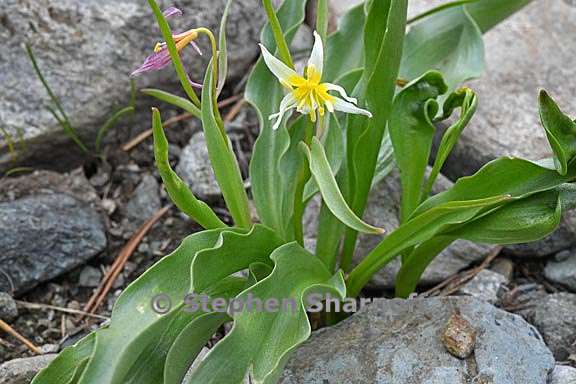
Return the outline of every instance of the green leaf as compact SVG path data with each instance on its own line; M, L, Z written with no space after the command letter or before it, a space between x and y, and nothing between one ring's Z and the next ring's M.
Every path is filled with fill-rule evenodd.
M427 71L434 69L442 73L447 84L451 90L455 88L462 82L480 76L484 69L484 48L481 31L462 5L461 7L450 8L426 18L412 26L406 37L400 73L401 77L410 80L418 78Z
M420 243L427 241L442 232L449 225L467 222L489 208L493 208L510 200L510 196L504 195L483 199L464 201L451 201L435 207L407 221L386 237L359 263L349 275L347 287L351 297L356 296L362 288L372 277L377 272L402 252Z
M224 87L228 73L228 56L226 34L226 30L229 11L233 0L228 0L222 16L220 25L219 34L219 44L218 63L218 78L217 95L219 95Z
M395 160L400 172L402 190L401 211L401 222L405 222L420 203L423 190L425 174L429 159L435 132L433 120L438 110L438 104L436 100L440 95L444 94L447 88L441 74L431 70L404 88L395 98L389 124L389 131L394 151Z
M576 124L572 119L562 112L558 106L550 96L542 89L539 96L540 118L543 126L546 132L547 137L555 155L554 159L557 170L562 175L566 175L568 171L568 164L576 155Z
M95 342L95 334L90 334L73 345L66 348L51 362L49 366L41 370L32 380L32 384L72 383L76 383L75 379L83 370L83 362L87 361L92 354Z
M286 222L291 218L283 210L282 200L287 192L279 166L280 159L290 145L290 136L285 126L281 126L278 130L274 131L268 117L277 111L283 95L283 89L277 80L270 72L260 57L251 74L246 87L245 98L256 110L260 124L260 133L254 147L250 167L250 173L253 197L261 222L271 228L281 231L286 227ZM304 19L306 0L285 0L277 12L278 17L287 40L291 41L296 31ZM271 52L275 52L276 47L272 33L268 25L262 33L262 42Z
M364 5L360 4L347 12L341 19L339 23L338 30L329 37L326 46L326 60L323 73L323 79L330 82L340 77L349 71L363 67L363 52L364 26L366 18L364 11ZM342 52L347 52L343 56ZM343 86L340 82L335 82L339 84Z
M227 227L217 216L207 204L197 199L188 187L173 170L169 162L168 149L168 142L163 130L160 114L157 109L153 109L153 123L154 151L156 166L162 179L169 196L176 206L204 228L209 229Z
M210 160L217 181L222 191L223 196L227 206L237 226L244 228L251 228L251 217L248 199L239 166L230 141L225 132L223 124L221 120L216 118L218 111L215 105L213 69L211 62L208 66L202 91L201 107L203 128Z
M295 306L285 306L284 310L270 311L243 310L234 314L234 325L230 333L214 347L194 372L186 383L201 383L205 384L240 383L249 371L253 383L272 383L281 373L290 352L309 337L311 331L304 305L305 296L311 291L334 292L337 296L344 297L345 287L341 272L333 276L319 260L295 243L290 243L277 249L271 256L276 265L272 274L238 296L237 300L247 304L250 297L259 299L265 302L270 299L278 300L281 309L283 299L296 302Z
M300 145L307 155L311 173L314 177L322 195L324 202L333 214L341 221L349 227L359 232L373 234L380 234L384 232L383 229L375 227L364 222L350 209L340 191L334 175L333 175L321 142L315 136L309 149L305 144Z
M517 198L552 189L564 183L572 180L576 174L576 170L572 170L565 176L559 175L556 171L526 160L515 158L505 157L491 161L483 167L474 175L461 178L455 183L453 187L446 191L431 197L419 206L414 215L420 214L431 208L450 201L456 201L480 199L493 196L508 195Z
M468 124L476 110L477 104L477 98L475 93L469 88L461 88L449 96L446 100L443 106L444 114L443 119L450 116L454 108L460 107L461 111L458 120L449 127L444 133L441 140L432 169L422 196L423 200L428 197L437 178L446 160L458 141L463 130Z
M248 268L252 263L258 263L271 264L269 257L272 252L283 243L279 236L272 230L262 225L256 225L247 233L227 232L223 232L214 247L198 252L192 264L192 284L195 292L201 292L218 281L234 273Z
M200 119L201 117L201 113L200 109L187 99L172 94L158 89L147 88L140 91L146 95L147 95L170 104L178 107L182 109L196 117Z
M512 15L531 2L533 0L508 0L504 1L500 0L479 0L475 3L466 5L467 10L482 31L482 32L486 32L508 17Z
M171 254L161 260L126 288L114 306L111 320L108 326L99 330L95 334L95 347L93 352L80 381L83 384L120 383L125 384L124 379L126 371L138 357L128 353L130 344L139 338L146 329L164 321L167 315L162 315L154 311L151 305L151 299L159 294L166 294L173 302L181 301L190 290L190 266L196 252L213 246L222 230L210 230L191 235ZM172 311L178 311L181 306L174 306ZM50 365L48 369L54 369Z

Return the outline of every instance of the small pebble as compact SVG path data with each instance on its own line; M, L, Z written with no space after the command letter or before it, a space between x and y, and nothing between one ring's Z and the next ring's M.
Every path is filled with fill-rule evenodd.
M98 286L101 280L102 276L102 272L98 269L91 266L87 266L81 271L78 282L79 286L87 288L93 288Z
M471 326L469 322L457 313L453 313L450 318L442 336L442 342L449 353L458 358L465 359L471 355L474 350L476 341L476 330Z
M13 298L9 294L4 292L0 292L0 319L4 320L5 322L10 323L18 317L18 309L16 304Z

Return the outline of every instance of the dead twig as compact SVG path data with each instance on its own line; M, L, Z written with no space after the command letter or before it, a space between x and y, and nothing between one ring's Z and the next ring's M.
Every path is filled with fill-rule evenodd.
M124 267L129 258L133 253L144 237L156 222L167 213L171 206L165 206L159 210L149 219L142 225L128 242L122 249L114 262L104 277L99 286L85 306L83 311L91 314L95 313L104 300L118 276ZM84 319L84 315L81 315L80 319Z
M123 151L127 152L131 150L137 146L153 134L153 129L148 129L126 143L121 147ZM186 120L194 116L189 113L185 113L169 119L163 122L163 127L166 128L180 121ZM242 95L234 95L219 102L218 105L219 108L224 108L237 102L242 99Z
M4 321L0 319L0 329L1 329L12 336L18 340L23 344L31 351L36 354L42 354L42 351L31 342L19 333L8 324L4 322Z
M104 320L108 320L108 317L90 313L84 311L61 307L45 304L20 301L16 300L16 304L20 307L27 309L36 310L52 310L68 314L78 315L82 315L99 319Z
M245 98L240 98L234 105L226 115L223 119L224 123L228 123L232 121L238 114L241 110L245 102Z

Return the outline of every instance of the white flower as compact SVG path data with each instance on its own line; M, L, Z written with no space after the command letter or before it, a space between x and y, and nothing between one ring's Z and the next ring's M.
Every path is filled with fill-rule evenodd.
M348 96L341 86L329 83L321 83L323 68L323 43L318 33L314 32L315 41L310 58L304 71L304 75L300 75L271 54L261 43L260 46L265 63L269 69L289 92L281 101L279 112L271 115L270 119L276 119L273 129L278 129L285 114L295 108L300 114L308 114L314 123L316 119L316 111L323 117L326 108L329 112L340 111L353 114L359 114L372 117L370 112L356 106L357 100ZM337 92L342 98L331 95L330 91Z

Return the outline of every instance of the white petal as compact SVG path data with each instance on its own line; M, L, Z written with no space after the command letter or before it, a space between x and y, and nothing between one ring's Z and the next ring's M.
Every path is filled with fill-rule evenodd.
M273 126L273 130L277 130L281 123L286 112L291 109L296 107L296 100L291 92L284 97L280 103L279 112L271 115L269 117L270 120L276 119L276 120Z
M329 91L335 91L339 93L345 100L355 104L357 103L357 99L348 96L345 89L342 87L336 84L328 83L324 83L324 84Z
M262 44L259 44L265 62L270 71L283 83L289 83L289 80L294 76L298 76L297 73L271 54Z
M372 115L369 111L359 108L355 105L339 98L335 97L334 100L334 108L335 110L347 113L364 115L369 117L371 119Z
M308 66L313 66L319 73L321 78L323 71L324 52L323 43L319 34L314 30L314 37L315 39L311 55L308 62Z

